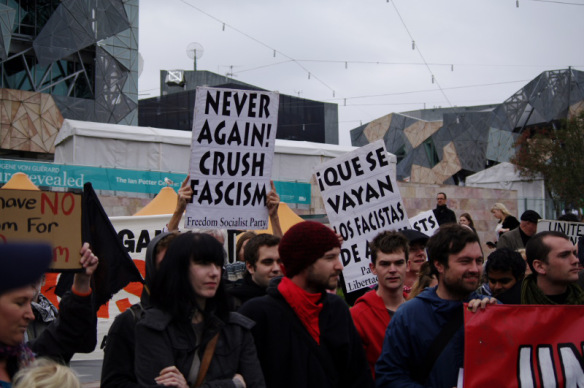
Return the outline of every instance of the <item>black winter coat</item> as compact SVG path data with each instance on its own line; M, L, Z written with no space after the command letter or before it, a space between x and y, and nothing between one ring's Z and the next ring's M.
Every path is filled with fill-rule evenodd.
M364 388L373 386L373 381L360 338L355 328L348 308L344 301L336 295L323 293L323 307L319 316L320 336L320 345L312 338L294 312L277 289L279 280L272 280L267 291L268 295L250 300L241 307L239 312L254 320L256 324L252 330L267 387L274 388L310 388L345 387Z
M156 386L154 380L163 368L174 365L187 379L196 351L202 361L204 348L215 334L220 330L220 336L202 387L236 387L231 378L237 373L241 374L248 388L265 387L264 379L257 357L255 345L250 330L254 323L249 319L237 313L229 313L229 318L227 324L212 314L206 317L206 327L204 331L201 346L196 347L196 336L189 321L174 322L170 315L156 308L147 309L145 317L136 324L135 372L139 385L145 387Z

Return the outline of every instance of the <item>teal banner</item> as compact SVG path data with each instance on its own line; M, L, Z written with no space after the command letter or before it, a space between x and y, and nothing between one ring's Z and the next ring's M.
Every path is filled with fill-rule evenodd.
M35 185L41 188L58 187L82 189L85 182L91 182L94 190L103 190L153 194L157 194L162 187L170 186L177 190L187 175L167 172L147 171L67 165L4 159L0 159L0 186L9 181L13 174L20 172L25 173ZM298 204L310 204L311 198L311 188L309 183L303 183L275 181L275 185L282 202ZM174 183L166 184L165 177Z
M308 183L290 182L278 181L274 181L274 184L278 193L280 197L280 201L285 203L304 204L310 205L311 201L311 185Z

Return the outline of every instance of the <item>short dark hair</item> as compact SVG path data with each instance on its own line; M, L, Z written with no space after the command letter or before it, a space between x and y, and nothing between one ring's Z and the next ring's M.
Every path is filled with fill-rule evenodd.
M577 215L572 213L564 213L566 214L562 214L558 219L558 221L577 222L579 222L579 219Z
M444 199L447 199L447 197L446 193L442 192L438 192L437 195L441 195L440 194L444 195Z
M371 263L375 266L377 258L377 251L387 254L404 251L406 263L409 255L409 240L401 233L393 231L384 231L376 236L369 244L371 252Z
M537 272L534 270L533 263L534 260L540 260L545 263L548 263L548 255L551 250L550 246L544 243L543 239L546 237L557 237L569 240L569 237L565 234L561 232L555 231L545 231L536 234L531 237L528 242L526 246L526 256L527 262L533 274L537 276Z
M506 271L510 270L517 281L521 280L524 277L526 269L526 263L520 253L507 248L501 248L494 251L489 255L485 265L485 272L488 277L489 270L502 271Z
M254 269L259 258L259 249L263 246L272 247L278 245L280 242L280 238L271 234L263 233L249 239L244 248L244 258L245 262L250 264Z
M470 229L461 225L455 224L447 224L441 226L429 240L426 246L429 260L433 270L437 272L433 261L438 261L447 268L449 255L459 253L470 243L479 242L479 239L476 233Z
M222 245L210 234L185 232L179 235L170 243L164 259L154 277L151 290L151 303L156 307L171 314L174 320L188 320L193 310L196 306L196 296L189 279L189 269L191 262L203 264L212 263L222 268L225 260L225 252ZM226 296L221 283L214 297L207 300L205 311L215 310L215 314L225 320L229 312L229 307Z

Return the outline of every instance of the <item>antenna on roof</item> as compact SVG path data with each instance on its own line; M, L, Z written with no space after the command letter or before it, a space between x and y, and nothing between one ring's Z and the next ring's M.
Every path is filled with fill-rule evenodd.
M194 70L197 71L197 59L201 58L204 52L203 46L200 44L196 42L192 42L187 45L186 52L188 57L194 60Z

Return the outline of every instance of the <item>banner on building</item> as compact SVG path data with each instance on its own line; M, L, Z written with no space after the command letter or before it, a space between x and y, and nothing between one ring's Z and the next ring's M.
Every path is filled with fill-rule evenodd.
M52 244L54 257L51 269L55 271L76 270L82 268L79 262L80 256L79 251L82 245L81 224L82 206L81 195L72 193L23 190L0 190L0 242L15 241L45 241Z
M340 233L344 240L341 252L341 259L344 266L343 275L345 292L352 292L376 284L377 278L369 271L370 253L368 243L381 231L411 228L399 190L393 178L388 156L384 143L380 140L322 164L315 168L315 175L323 200L329 221L335 232Z
M580 222L573 222L550 220L542 220L544 219L538 221L537 228L537 232L550 231L557 231L566 234L575 246L578 242L579 238L584 236L584 223Z
M269 191L276 136L279 97L277 93L249 90L198 87L196 93L194 122L189 171L190 175L190 185L194 191L192 202L188 204L184 221L185 228L225 229L266 229L268 225L268 214L265 202L266 195Z
M485 310L472 313L465 308L465 342L464 387L584 387L584 306L500 305L489 305Z

